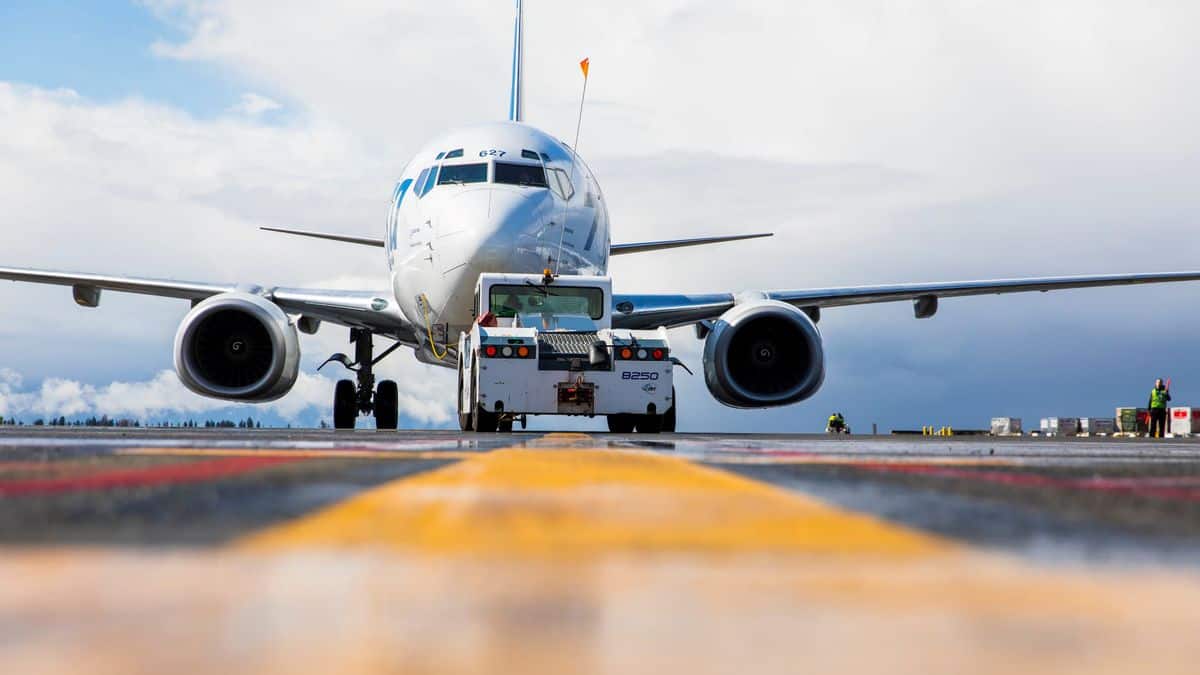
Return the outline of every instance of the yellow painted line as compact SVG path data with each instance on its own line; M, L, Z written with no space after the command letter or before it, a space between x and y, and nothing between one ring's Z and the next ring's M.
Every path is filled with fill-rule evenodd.
M583 448L592 447L596 444L594 440L589 434L574 432L553 432L525 443L525 447L581 447Z
M132 448L117 450L114 454L132 456L198 457L212 457L241 456L295 458L338 459L462 459L474 456L479 453L456 451L388 451L366 450L302 449L173 448Z
M547 447L535 449L508 448L482 454L431 472L393 481L306 516L254 533L235 543L254 550L315 547L386 548L425 553L525 556L584 555L611 552L792 552L822 554L855 554L888 557L921 556L959 550L950 541L837 508L798 494L673 457L625 451Z

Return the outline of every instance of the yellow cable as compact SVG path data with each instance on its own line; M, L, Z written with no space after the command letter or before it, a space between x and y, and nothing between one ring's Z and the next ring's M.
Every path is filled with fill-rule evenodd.
M433 338L430 319L429 304L430 304L426 295L422 292L421 296L423 313L427 331L431 352L435 358L443 361L448 354L448 345L444 345L442 353L438 355L436 343Z

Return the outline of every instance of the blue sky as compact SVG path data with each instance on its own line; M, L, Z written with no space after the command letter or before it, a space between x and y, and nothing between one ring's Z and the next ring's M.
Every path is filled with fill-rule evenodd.
M106 0L91 2L48 0L37 2L7 2L0 4L0 80L20 82L50 89L69 88L92 100L104 102L131 97L142 97L176 106L202 118L218 114L237 101L242 90L234 73L214 65L162 58L153 54L152 45L158 41L183 39L184 33L141 4Z
M1200 199L1193 185L1200 170L1200 97L1191 86L1200 49L1189 28L1200 22L1200 7L1074 0L967 6L858 0L826 4L613 1L607 4L531 2L527 10L527 117L560 138L574 135L580 57L591 57L592 69L581 149L605 186L618 242L772 229L775 240L617 259L612 268L618 291L715 291L1080 273L1136 272L1200 268ZM6 2L0 5L0 122L0 264L261 284L378 285L383 263L374 252L259 234L260 224L371 234L380 230L392 180L418 145L447 128L504 116L508 81L510 3L485 0L340 4L309 0L148 0L143 3ZM683 429L818 430L829 411L839 408L856 427L985 426L991 416L1103 415L1118 405L1142 403L1154 376L1173 376L1180 402L1200 401L1200 369L1191 355L1200 320L1191 310L1198 288L1185 285L945 301L937 318L916 322L905 304L827 311L822 323L830 363L825 388L812 402L774 411L741 412L715 404L698 378L680 377ZM303 341L305 381L284 402L263 408L221 407L185 396L170 379L172 336L186 308L170 301L110 294L98 310L77 309L61 289L0 283L0 414L26 417L123 405L129 415L246 417L311 425L325 417L335 374L313 372L327 354L347 349L345 331L328 327ZM416 364L402 353L386 362L384 375L400 380L407 426L449 425L454 375ZM676 350L697 367L699 343L679 330Z

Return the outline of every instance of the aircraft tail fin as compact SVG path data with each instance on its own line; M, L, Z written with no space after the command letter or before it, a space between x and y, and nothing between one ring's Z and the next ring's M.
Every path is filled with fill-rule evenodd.
M523 78L523 9L521 0L515 0L516 12L514 27L514 36L512 70L512 76L510 90L509 121L524 122L523 105L523 95L524 91Z

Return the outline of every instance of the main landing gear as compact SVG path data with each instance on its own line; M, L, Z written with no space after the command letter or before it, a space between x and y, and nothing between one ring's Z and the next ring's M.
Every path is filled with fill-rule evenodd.
M358 414L373 414L376 421L376 429L395 430L398 425L398 387L396 381L386 380L379 382L376 389L373 367L402 345L398 341L377 357L373 357L373 336L368 330L351 328L350 340L355 346L355 358L353 362L344 354L334 354L321 365L318 370L332 362L337 362L356 374L356 380L343 379L336 383L334 399L334 428L339 429L354 429Z

